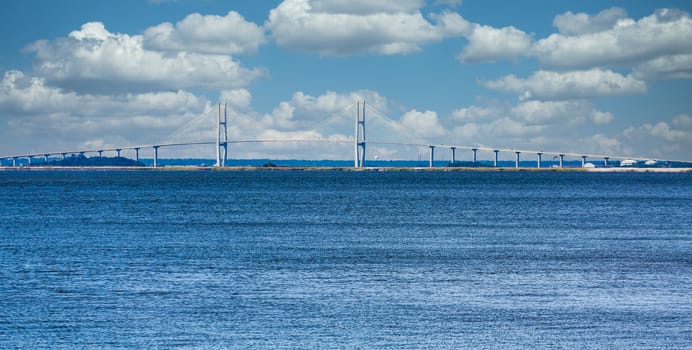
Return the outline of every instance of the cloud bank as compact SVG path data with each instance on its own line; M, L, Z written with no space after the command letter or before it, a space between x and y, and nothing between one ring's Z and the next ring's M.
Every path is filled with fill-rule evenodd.
M76 91L121 92L137 90L143 91L172 90L194 88L216 88L243 87L264 74L264 69L250 69L243 67L230 56L183 51L168 53L145 49L143 36L111 33L99 22L91 22L83 25L81 29L70 33L68 37L49 41L39 41L29 46L27 51L35 54L35 72L50 84Z

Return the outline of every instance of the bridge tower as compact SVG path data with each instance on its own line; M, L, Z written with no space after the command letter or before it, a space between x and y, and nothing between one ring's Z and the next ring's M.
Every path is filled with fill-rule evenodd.
M227 120L227 105L228 104L224 103L223 114L221 108L221 103L218 104L217 123L216 152L216 167L224 167L227 161L228 149Z
M365 103L363 100L362 107L362 112L360 103L359 99L356 103L355 124L354 147L354 167L357 168L363 167L366 159L365 154L366 148L365 125Z

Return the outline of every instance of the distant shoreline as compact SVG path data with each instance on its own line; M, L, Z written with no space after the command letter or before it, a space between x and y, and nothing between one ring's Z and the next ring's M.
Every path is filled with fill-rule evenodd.
M546 168L522 167L518 168L512 167L389 167L367 167L363 168L343 167L290 166L269 167L253 166L236 166L219 168L210 166L175 166L147 167L107 166L86 166L64 167L59 166L13 167L0 167L0 171L356 171L380 171L384 172L389 171L438 172L536 172L588 172L609 173L614 172L621 173L625 172L636 173L681 173L692 172L692 168L622 168L618 167L602 168Z

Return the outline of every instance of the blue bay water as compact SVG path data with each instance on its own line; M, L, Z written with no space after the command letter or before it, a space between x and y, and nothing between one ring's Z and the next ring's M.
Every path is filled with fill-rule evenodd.
M684 174L442 172L218 171L62 171L0 171L0 348L393 348L397 349L616 348L692 348L692 175Z

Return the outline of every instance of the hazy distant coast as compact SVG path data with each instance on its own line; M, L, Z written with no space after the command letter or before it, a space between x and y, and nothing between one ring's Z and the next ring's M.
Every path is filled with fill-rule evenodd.
M440 172L454 171L481 172L582 172L621 173L625 172L638 173L681 173L692 172L692 168L626 168L622 167L596 168L536 168L522 167L518 168L512 167L427 167L367 167L363 168L343 167L290 166L272 167L250 166L234 166L221 168L210 166L175 166L147 167L109 166L71 166L67 167L53 166L27 167L6 167L0 167L0 171L411 171Z

